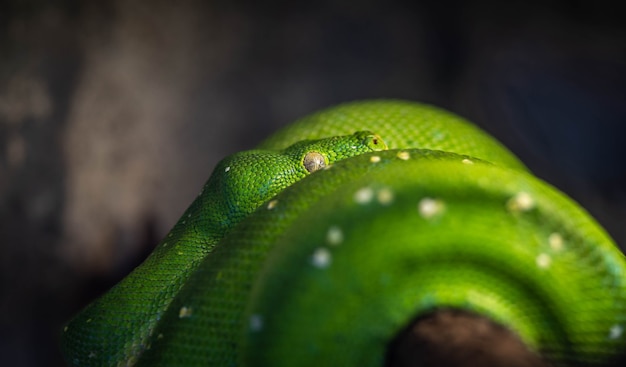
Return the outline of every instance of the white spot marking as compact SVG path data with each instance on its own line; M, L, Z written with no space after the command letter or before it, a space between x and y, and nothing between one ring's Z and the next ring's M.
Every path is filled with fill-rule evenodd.
M278 202L278 200L272 200L268 203L267 208L268 210L272 210L273 209L277 206Z
M381 157L375 155L370 157L370 162L375 163L377 163L381 161Z
M228 172L231 168L230 166L227 166L224 171L224 172Z
M358 146L354 145L350 147L353 149L357 149L357 147Z
M168 245L167 241L166 243L165 241L162 246L165 247L169 246Z
M550 265L552 260L551 258L548 254L542 253L538 255L536 259L536 265L541 268L544 269L548 268Z
M397 157L402 160L407 160L411 157L410 156L409 152L403 151L401 151L397 153Z
M183 225L186 224L186 220L183 220L182 223Z
M96 353L92 351L92 352L89 353L88 358L94 358L96 357Z
M374 192L372 188L369 187L365 187L360 189L356 192L354 196L354 200L359 204L365 204L369 203L372 199L374 195Z
M624 331L622 326L617 324L611 327L609 331L609 338L613 340L620 338L622 336L623 332Z
M86 320L86 323L89 323L93 320L90 318Z
M180 308L179 313L179 318L186 318L191 316L192 314L192 309L193 308L184 306Z
M68 330L68 326L65 326L64 328L64 332L67 332Z
M520 192L508 200L506 205L507 209L511 212L524 212L533 209L535 205L533 198L528 193L524 192Z
M178 251L177 254L179 255L183 255L184 253L182 251Z
M188 214L188 216L186 217L191 218L192 214Z
M468 165L472 165L475 163L471 160L466 158L467 159L463 159L462 162L464 164Z
M388 205L392 203L394 198L394 195L392 190L388 188L381 188L377 193L377 198L378 202L382 205Z
M169 233L168 236L169 237L171 238L173 235L172 233Z
M331 254L329 250L325 248L321 247L317 249L316 249L312 256L312 263L315 267L320 268L326 268L330 265L331 261Z
M440 131L438 131L433 134L433 140L437 142L443 140L446 136L446 134Z
M163 337L164 337L162 333L159 333L157 337L158 340L163 339Z
M436 199L426 197L426 198L421 199L418 205L418 209L421 216L426 219L429 219L443 212L445 208L443 201Z
M259 315L255 314L250 317L249 324L250 330L256 332L262 330L263 326L263 319L261 315Z
M550 247L555 251L559 251L563 249L563 239L561 235L556 232L551 234L550 235L548 239Z
M332 226L328 229L327 233L326 240L330 245L338 245L342 242L344 238L342 230L338 227L336 226Z

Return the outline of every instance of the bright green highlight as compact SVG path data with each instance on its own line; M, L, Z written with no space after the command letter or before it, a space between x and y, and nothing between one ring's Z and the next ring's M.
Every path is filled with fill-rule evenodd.
M341 105L309 115L272 135L255 150L238 153L219 163L201 193L150 257L131 275L70 321L64 333L64 353L71 366L382 366L388 341L417 316L439 307L452 307L478 313L509 328L530 348L557 366L572 365L602 366L626 350L626 260L601 227L572 200L530 174L515 156L484 132L456 115L430 106L400 101L367 101Z
M368 131L360 131L353 134L322 139L300 141L280 150L255 150L236 153L224 159L219 163L198 197L186 211L176 225L145 262L107 293L87 307L68 324L64 333L63 346L65 353L72 356L69 362L75 365L102 365L133 364L147 347L146 342L162 315L182 286L201 261L210 254L221 238L239 222L264 202L288 186L310 174L304 163L305 158L313 152L323 163L320 168L327 167L340 160L367 152L379 151L387 148L383 140L377 135Z

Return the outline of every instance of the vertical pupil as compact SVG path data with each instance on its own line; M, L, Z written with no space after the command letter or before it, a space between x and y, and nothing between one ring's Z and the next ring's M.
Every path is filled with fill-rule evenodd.
M306 155L303 162L304 165L306 170L311 173L324 167L325 165L324 157L319 153L317 152L310 152L306 154Z

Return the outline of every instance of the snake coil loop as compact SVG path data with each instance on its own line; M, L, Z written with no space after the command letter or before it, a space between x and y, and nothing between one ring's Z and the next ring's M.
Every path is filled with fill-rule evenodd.
M467 121L437 108L403 101L367 101L342 105L307 116L271 136L256 149L225 158L217 167L201 193L150 257L122 282L75 317L64 329L63 348L69 364L79 366L384 366L389 345L413 320L440 310L459 310L484 317L514 333L528 348L556 366L603 366L626 353L626 259L606 233L578 204L528 172L522 163L499 143Z

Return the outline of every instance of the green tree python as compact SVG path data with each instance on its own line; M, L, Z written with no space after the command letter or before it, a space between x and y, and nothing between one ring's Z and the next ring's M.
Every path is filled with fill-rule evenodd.
M556 366L580 365L597 366L606 364L626 351L626 260L609 236L580 206L551 186L533 176L517 158L493 138L460 117L434 107L410 102L384 100L347 103L318 112L283 128L253 150L231 155L220 162L193 203L145 262L120 283L73 318L62 330L62 349L68 364L75 366L384 366L387 343L416 317L444 308L463 310L482 316L512 331L529 348Z

